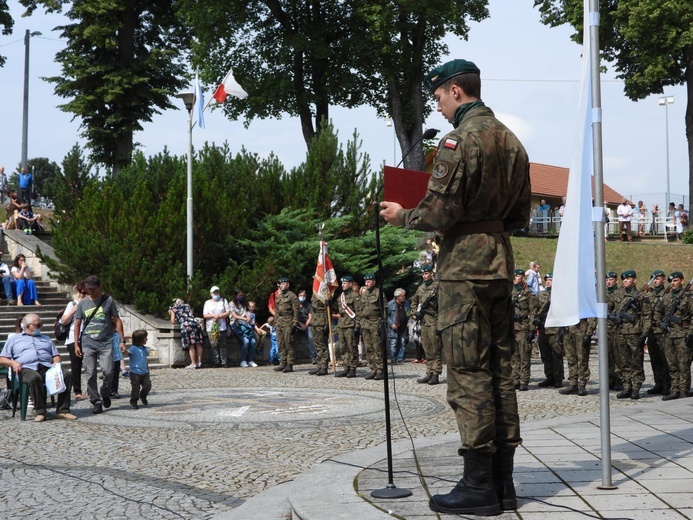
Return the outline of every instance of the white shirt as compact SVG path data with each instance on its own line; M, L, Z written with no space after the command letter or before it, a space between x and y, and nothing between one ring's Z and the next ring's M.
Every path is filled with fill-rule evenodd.
M631 220L633 209L628 203L624 203L618 206L617 211L619 221L623 221L627 222Z
M222 314L230 310L228 303L225 299L222 298L217 301L210 299L205 302L203 310L203 314ZM227 327L227 322L226 318L220 318L217 320L220 331L224 331ZM205 320L207 332L211 331L215 319L211 318Z

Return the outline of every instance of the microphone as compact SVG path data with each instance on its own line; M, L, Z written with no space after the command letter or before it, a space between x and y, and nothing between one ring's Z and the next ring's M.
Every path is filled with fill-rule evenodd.
M409 154L419 143L425 139L432 139L437 135L439 131L438 129L431 128L424 131L422 135L410 148L403 156L399 163L397 164L397 168L402 164L404 160Z

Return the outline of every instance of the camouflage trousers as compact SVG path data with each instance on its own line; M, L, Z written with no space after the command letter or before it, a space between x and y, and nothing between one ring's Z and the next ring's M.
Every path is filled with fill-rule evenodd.
M618 346L617 335L615 328L611 327L608 330L609 377L610 383L614 383L622 381L622 368L623 364Z
M668 362L666 357L665 340L664 334L660 333L650 333L647 340L648 350L655 383L668 388L671 386L671 377L669 371Z
M447 400L454 411L461 439L460 454L469 449L492 455L497 450L508 450L522 443L516 395L512 382L511 359L513 344L513 324L512 285L510 281L500 280L454 281L442 280L439 287L439 303L438 326L442 334L442 343L448 368L447 375Z
M568 333L564 338L564 353L568 366L568 376L569 384L573 386L578 385L585 386L590 377L589 361L590 349L590 344L585 345L583 341L586 336L582 333Z
M329 361L329 353L327 341L329 330L327 325L312 325L313 331L313 339L316 352L316 364L318 369L323 370L327 370Z
M563 346L561 336L557 334L547 334L544 330L540 330L537 340L541 358L544 368L544 372L546 379L553 380L556 384L560 384L564 379Z
M515 345L511 360L512 368L512 377L514 384L520 384L525 385L529 384L531 369L532 343L527 340L528 331L514 331L515 341Z
M623 384L624 390L630 389L639 390L645 380L644 369L644 345L639 342L640 334L625 334L617 333L616 338L619 353L622 364L621 379Z
M378 327L379 321L374 321L376 322L365 324L362 328L362 335L366 352L368 367L374 372L383 371L383 362L382 343L378 333Z
M671 378L671 392L687 392L691 386L691 362L692 358L690 350L686 344L685 337L673 338L668 333L665 338L665 347L667 360Z
M426 375L440 375L442 372L442 345L441 338L437 332L437 324L430 316L425 319L433 322L432 323L424 322L421 328L421 340L426 358Z
M291 323L287 324L282 324L278 322L276 328L277 343L282 365L293 365L295 356L295 347L293 343L291 328Z
M354 327L343 328L339 327L339 339L341 355L342 367L345 369L357 368L359 363L358 352L358 340L354 335Z

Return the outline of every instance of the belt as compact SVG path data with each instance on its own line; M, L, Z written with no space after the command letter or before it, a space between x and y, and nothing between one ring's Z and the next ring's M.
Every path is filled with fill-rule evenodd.
M501 233L505 231L503 221L501 220L494 220L490 221L468 222L460 222L452 226L444 231L444 237L453 236L459 236L484 233Z

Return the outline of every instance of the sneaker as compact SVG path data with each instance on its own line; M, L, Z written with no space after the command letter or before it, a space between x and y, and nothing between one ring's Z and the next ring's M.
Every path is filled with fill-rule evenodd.
M248 366L251 367L255 367L259 366L254 362L252 361L248 363Z
M130 374L128 370L123 370L121 373L122 377L125 378L129 378Z
M186 369L195 369L198 367L194 364L190 364L190 365L183 367Z
M32 411L34 410L34 403L32 398L30 397L29 397L27 406L27 410Z
M148 406L148 402L147 398L143 397L140 397L141 401L144 406Z
M92 414L99 414L103 413L103 409L102 404L100 401L96 401L98 402L94 403L92 411Z
M56 419L71 420L76 420L77 416L69 412L62 412L57 414L56 415Z
M133 404L131 402L130 408L134 410L140 409L139 408L139 407L137 403Z
M243 361L240 363L240 367L247 367L249 366L247 362L246 361Z
M198 364L197 362L196 368L202 368L202 364L200 361Z
M111 400L110 396L108 397L104 397L106 396L102 397L103 403L103 407L107 409L111 407Z
M34 421L37 422L44 422L46 419L46 415L42 414L38 414L40 415L36 415Z

